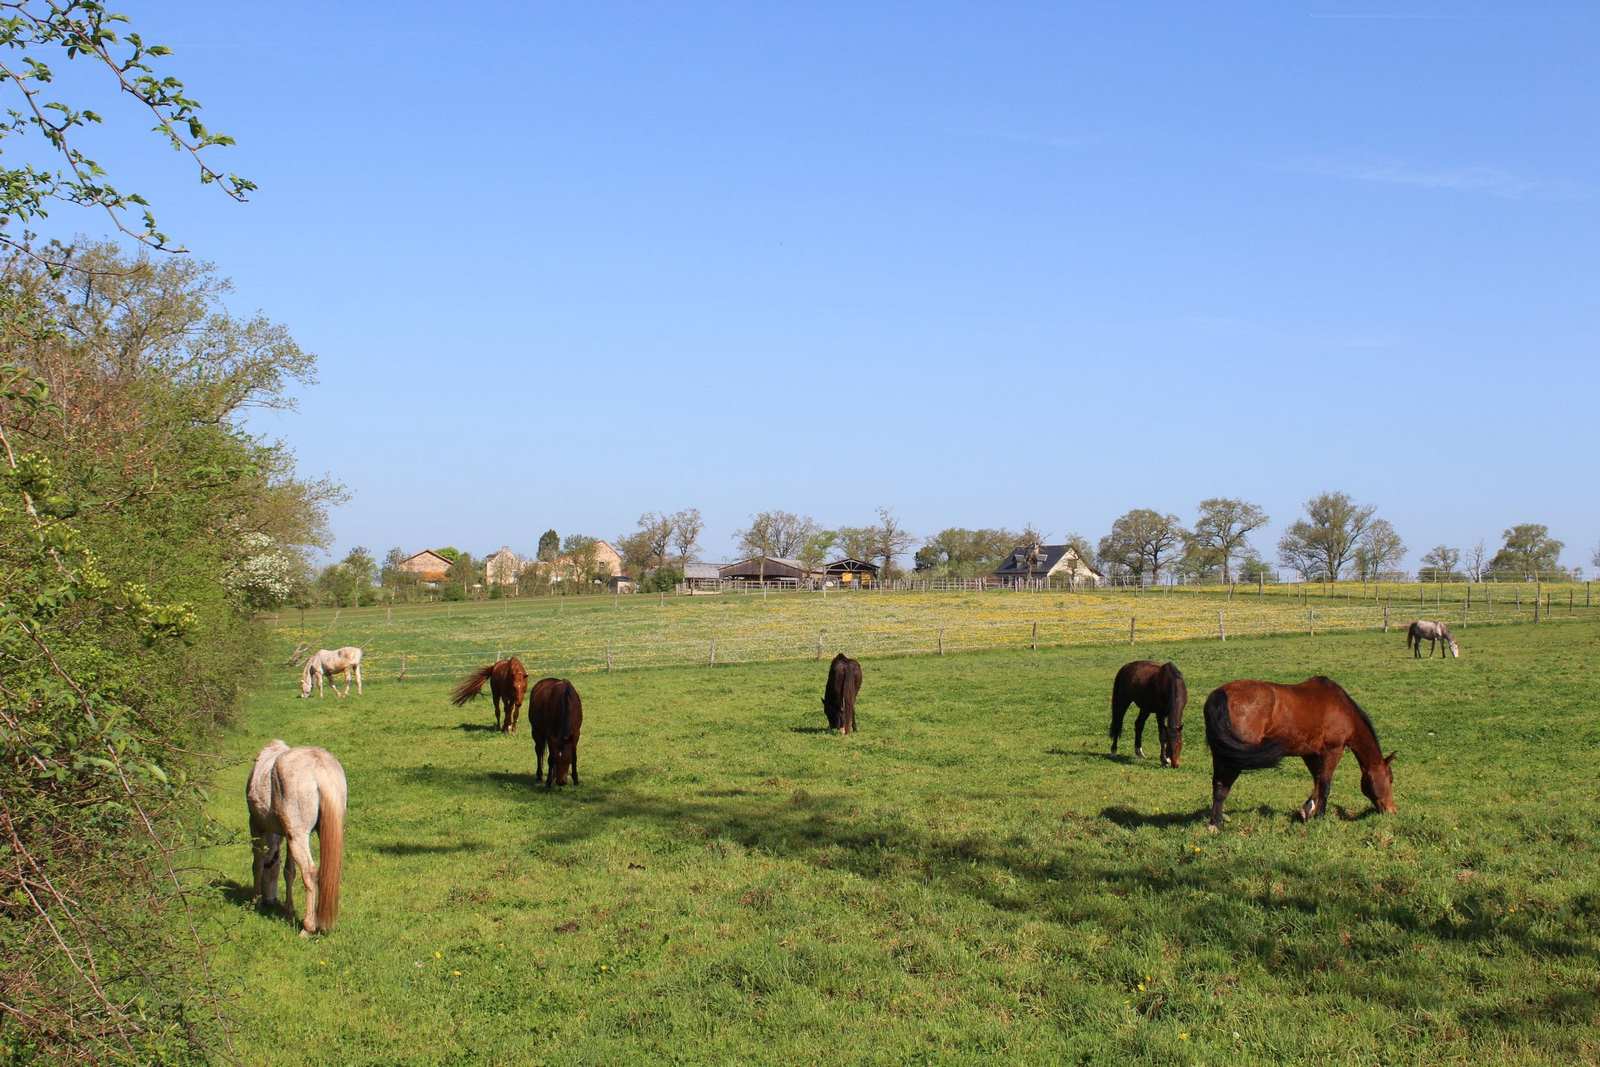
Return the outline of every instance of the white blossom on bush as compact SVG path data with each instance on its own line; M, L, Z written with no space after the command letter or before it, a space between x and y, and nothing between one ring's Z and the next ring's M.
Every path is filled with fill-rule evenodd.
M260 533L246 533L239 538L240 557L224 578L225 587L247 608L260 609L274 606L283 602L291 592L293 560L270 536Z

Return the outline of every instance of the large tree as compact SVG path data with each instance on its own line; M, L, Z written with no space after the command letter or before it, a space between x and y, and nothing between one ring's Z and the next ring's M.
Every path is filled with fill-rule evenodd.
M1469 550L1466 559L1466 566L1468 574L1472 581L1479 582L1484 580L1488 562L1487 548L1484 540L1480 537Z
M810 517L779 510L761 512L751 517L751 525L738 533L736 539L740 551L750 557L758 559L758 574L763 583L765 578L765 563L767 558L793 558L803 545L818 533L818 526Z
M969 529L965 528L946 528L931 538L916 552L915 565L918 570L958 578L970 578L988 574L995 570L1010 551L1023 542L1020 533L1004 528Z
M680 565L688 563L705 525L698 509L691 507L676 512L672 517L673 529L673 539L677 547Z
M663 513L655 512L648 512L640 516L638 527L638 533L647 547L648 557L643 568L634 574L642 575L643 569L657 567L665 565L676 527L674 517Z
M1232 560L1248 549L1247 535L1271 521L1258 505L1234 498L1208 498L1201 501L1191 540L1201 558L1221 567L1223 583L1232 581Z
M1162 569L1178 552L1188 536L1177 515L1160 513L1151 509L1132 509L1116 520L1110 532L1100 541L1097 554L1100 561L1142 580L1147 573L1152 581L1158 581Z
M1460 550L1442 544L1432 547L1421 559L1423 568L1418 577L1426 576L1436 580L1448 580L1453 576L1461 557Z
M1376 506L1357 504L1344 492L1325 492L1305 502L1305 516L1292 524L1279 541L1279 556L1284 565L1295 568L1305 580L1327 579L1335 581L1353 558L1363 536L1376 518Z
M1406 549L1404 542L1388 521L1380 518L1372 521L1364 531L1353 555L1353 559L1362 580L1373 581L1380 579L1403 559Z
M891 509L887 507L878 507L877 512L879 520L874 529L873 546L874 555L881 560L880 573L883 578L893 577L896 571L898 558L915 543L916 537L901 525Z
M1503 545L1490 564L1494 572L1506 572L1508 576L1517 577L1550 575L1560 571L1559 558L1565 542L1550 537L1548 527L1542 524L1527 523L1516 525L1503 531Z
M560 552L560 539L555 529L549 528L539 538L536 551L537 559L545 563L554 563Z

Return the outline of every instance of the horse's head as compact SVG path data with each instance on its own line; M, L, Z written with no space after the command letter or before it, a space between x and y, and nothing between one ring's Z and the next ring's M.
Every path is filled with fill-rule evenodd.
M309 698L313 684L313 673L309 666L303 674L300 686L300 698Z
M1162 746L1162 764L1174 768L1179 767L1183 740L1182 728L1184 708L1187 702L1186 682L1176 665L1170 662L1164 665L1163 670L1168 682L1170 699L1167 736Z
M1391 765L1396 753L1392 753L1362 770L1361 790L1381 813L1392 814L1398 811L1392 797L1393 783Z
M1460 654L1459 646L1453 637L1449 639L1449 644L1450 652L1453 658L1459 658Z
M559 786L565 785L574 760L577 738L570 735L557 741L551 741L549 774L552 781Z

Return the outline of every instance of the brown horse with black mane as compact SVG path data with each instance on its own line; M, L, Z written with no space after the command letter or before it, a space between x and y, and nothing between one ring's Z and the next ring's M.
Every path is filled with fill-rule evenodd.
M527 687L527 673L519 659L512 657L494 663L469 675L460 682L451 695L451 703L458 707L475 698L481 691L486 681L490 684L495 714L496 729L508 734L515 731Z
M1211 692L1204 706L1206 735L1213 757L1213 797L1209 828L1214 833L1220 828L1223 802L1241 771L1275 766L1286 755L1302 756L1314 780L1313 792L1297 812L1302 821L1324 815L1333 773L1346 747L1353 751L1362 769L1361 789L1381 813L1393 813L1391 762L1395 754L1383 757L1372 720L1342 687L1326 677L1316 676L1294 686L1250 680L1232 681Z
M824 712L830 729L838 729L842 735L855 732L855 704L862 680L862 670L859 662L840 653L831 662L822 703Z
M1182 744L1182 718L1188 695L1185 680L1174 663L1159 664L1152 661L1132 661L1122 667L1115 677L1111 702L1111 752L1116 754L1126 710L1132 702L1141 708L1135 723L1135 756L1143 759L1142 735L1147 718L1155 714L1160 741L1162 766L1178 767Z
M536 754L536 782L543 780L547 789L556 784L564 785L569 771L574 785L580 785L576 755L583 715L581 701L575 687L565 679L545 678L535 684L529 701L529 723ZM547 744L549 748L548 774L544 763Z

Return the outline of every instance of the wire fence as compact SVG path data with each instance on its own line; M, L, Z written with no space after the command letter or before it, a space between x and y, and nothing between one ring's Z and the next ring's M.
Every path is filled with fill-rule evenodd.
M1044 650L1068 647L1381 630L1402 632L1412 619L1429 618L1447 623L1460 639L1476 626L1547 623L1600 618L1582 587L1524 595L1521 588L1451 600L1425 591L1414 599L1392 589L1374 596L1314 596L1307 586L1298 598L1246 596L1236 590L1207 596L1121 593L1094 597L1007 597L1002 617L985 617L981 607L996 598L905 598L886 601L897 610L807 615L798 607L821 604L820 596L801 592L772 597L781 603L769 613L697 618L691 608L641 631L627 618L607 632L608 598L589 598L589 618L571 622L588 629L562 629L563 607L539 615L485 603L465 611L403 611L355 608L312 619L310 627L282 619L285 636L296 638L296 662L304 651L347 644L363 646L365 675L411 682L453 678L513 654L540 675L699 665L705 667L829 658L838 650L857 657L937 655L1008 649ZM886 602L853 594L843 598L846 607ZM624 598L620 603L637 608L641 598Z

